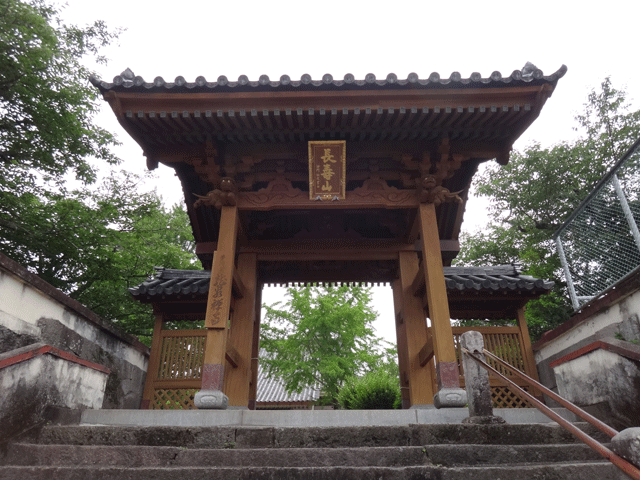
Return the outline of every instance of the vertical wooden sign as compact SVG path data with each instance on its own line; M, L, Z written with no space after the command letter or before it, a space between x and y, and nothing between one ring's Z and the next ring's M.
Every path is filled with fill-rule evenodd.
M346 141L312 141L308 143L309 147L309 185L310 199L323 199L321 200L345 199L346 177Z

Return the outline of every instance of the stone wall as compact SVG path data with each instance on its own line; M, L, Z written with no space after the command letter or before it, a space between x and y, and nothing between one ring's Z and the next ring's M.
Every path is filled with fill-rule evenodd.
M585 306L563 325L543 335L541 339L533 345L540 380L544 385L577 404L616 428L623 428L640 425L640 370L640 320L640 271L637 271Z
M102 396L94 392L90 403L84 402L81 384L72 382L73 375L59 377L70 381L65 384L55 385L59 393L51 393L48 383L46 387L50 393L46 395L33 395L37 399L48 399L63 406L74 402L60 400L71 391L77 393L77 404L90 408L96 408L96 398L102 398L98 408L140 408L149 354L149 350L134 337L123 333L88 309L44 281L4 255L0 254L0 353L5 360L20 355L23 349L38 343L49 346L78 358L82 361L102 367L107 374L94 374L95 368L88 368L68 365L65 369L93 377L105 376ZM12 385L24 377L23 386L28 390L41 388L25 380L35 369L49 367L59 361L46 354L47 362L41 359L31 366L0 368L0 382Z

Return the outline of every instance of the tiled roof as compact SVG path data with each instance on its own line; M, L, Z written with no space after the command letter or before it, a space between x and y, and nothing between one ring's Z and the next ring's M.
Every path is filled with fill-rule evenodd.
M504 266L484 267L444 267L445 280L448 291L463 291L467 290L484 291L544 290L549 291L553 287L554 283L549 281L545 281L528 275L521 275L515 266L511 265L502 265Z
M446 287L449 293L475 293L485 292L490 294L526 292L530 294L536 292L540 294L548 292L554 286L553 282L546 281L527 275L521 275L515 266L511 265L489 267L444 267ZM155 276L130 289L131 294L143 301L153 301L165 297L193 298L207 296L210 278L210 272L201 270L177 270L161 268L156 268Z
M319 388L313 387L306 387L299 393L288 394L284 385L279 377L269 377L264 371L259 362L258 373L257 394L256 401L260 403L278 403L315 401L320 397L320 392ZM261 352L260 356L263 356L263 352Z
M89 80L104 93L108 91L155 92L207 92L212 91L227 92L260 91L277 90L281 91L300 90L325 90L384 89L493 87L503 85L538 85L548 83L554 84L568 71L565 65L552 74L545 76L543 72L528 61L523 69L513 71L510 75L504 76L496 70L486 78L476 71L467 78L463 78L459 72L453 72L446 78L435 72L431 73L427 79L421 79L417 73L410 73L406 79L399 79L396 74L390 73L383 79L377 79L373 73L367 74L363 80L356 80L353 74L346 74L343 79L334 79L331 74L324 74L321 80L314 80L307 73L298 80L293 80L287 75L283 75L277 80L272 80L266 75L261 75L257 81L252 81L245 75L241 75L237 81L231 81L225 76L220 76L212 82L199 75L194 82L187 82L183 76L177 76L173 82L169 82L159 76L151 82L146 82L141 76L137 76L129 69L114 77L110 84L94 76Z

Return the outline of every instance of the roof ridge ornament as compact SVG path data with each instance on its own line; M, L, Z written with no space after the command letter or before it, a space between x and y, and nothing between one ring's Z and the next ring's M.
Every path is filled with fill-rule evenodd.
M134 77L135 79L135 75L134 73L130 68L127 68L119 75L125 80L133 81Z
M522 77L525 78L530 78L534 76L534 72L539 69L532 63L528 61L527 61L525 65L522 69Z

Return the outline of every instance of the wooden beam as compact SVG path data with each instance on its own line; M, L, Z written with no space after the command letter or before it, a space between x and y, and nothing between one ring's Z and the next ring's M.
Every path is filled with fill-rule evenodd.
M233 279L232 290L234 296L239 299L245 297L246 288L238 272L234 267L233 275Z
M411 407L411 402L409 376L409 355L407 347L407 338L402 309L402 284L400 278L392 283L393 291L393 295L395 315L395 321L397 344L397 348L401 394L402 408L407 409Z
M234 310L232 318L227 347L227 354L233 354L233 361L229 361L235 368L225 372L224 391L228 397L230 406L249 408L250 386L252 378L252 364L253 344L255 340L254 328L256 304L257 280L257 258L255 254L239 254L237 271L238 277L243 286L244 296L234 301Z
M399 268L400 298L395 303L401 303L400 310L403 323L398 331L398 335L403 335L402 344L406 350L406 373L408 378L410 401L411 405L421 405L433 403L432 378L433 372L431 368L424 368L419 365L419 353L422 346L429 341L429 334L423 309L419 298L415 297L410 290L410 281L414 278L418 268L418 257L416 252L399 252ZM400 349L401 342L399 340L398 344Z
M445 105L467 108L476 106L497 104L510 106L535 102L541 90L541 86L519 87L447 89L373 90L309 91L278 91L187 93L177 95L168 91L147 93L143 96L136 92L110 92L106 94L116 114L122 115L129 111L176 111L180 112L246 110L251 111L257 103L264 109L270 110L303 109L345 109L352 110L357 107L364 112L368 107L372 110L394 108L401 105L409 109L426 107L431 109ZM118 103L117 108L112 99Z
M316 260L354 260L354 253L365 255L362 260L371 259L396 259L398 251L421 251L421 244L407 243L396 240L350 239L340 239L338 249L335 239L317 240L290 240L256 241L244 245L238 244L236 253L254 253L259 255L259 260L282 260L309 259L309 254L316 255ZM217 247L217 242L197 242L196 247L196 255L213 254ZM458 252L460 248L459 241L455 240L440 240L440 248L442 252Z
M522 343L521 347L522 347L523 358L525 366L525 373L536 381L539 381L537 369L527 324L525 314L525 308L522 307L517 309L516 313L517 323ZM537 390L534 390L531 394L538 397L541 393Z
M154 308L154 312L155 316L151 347L146 379L143 392L143 396L141 404L141 409L149 409L154 396L154 390L153 383L156 379L159 368L161 348L162 347L161 336L163 317L162 313Z
M449 388L456 389L460 387L457 364L456 351L454 346L448 302L441 255L439 247L439 238L435 208L434 204L421 204L419 213L421 236L423 251L423 259L426 295L432 327L433 347L435 352L438 389Z
M241 364L241 360L240 355L233 345L227 345L227 347L225 355L226 360L230 363L233 368L237 368Z
M203 363L202 380L202 390L223 391L223 386L226 354L227 332L232 299L232 289L238 222L238 214L237 207L222 207L220 225L218 247L214 256L205 319L205 326L207 330Z
M424 368L427 364L434 356L433 338L430 336L425 344L420 350L419 354L418 354L420 366Z
M200 388L201 384L201 380L197 379L193 380L167 380L157 381L153 382L153 389L168 389L185 388L196 389Z
M425 292L425 281L424 266L424 262L420 262L418 270L415 276L412 280L410 290L412 295L416 296L423 297Z
M211 278L205 323L206 328L221 328L226 329L230 310L233 279L238 220L237 207L222 207L219 239L214 257L211 273Z
M259 351L260 329L261 318L262 296L262 285L257 284L255 298L255 308L252 335L251 366L251 378L249 388L249 396L248 407L251 411L256 409L257 387L259 360Z
M302 209L307 210L319 209L326 210L351 208L356 209L387 209L416 208L419 202L416 191L412 190L398 190L387 194L365 195L351 191L347 192L344 200L335 201L310 199L308 192L300 190L284 194L280 192L269 193L253 192L238 192L237 197L237 205L241 210L256 211Z

